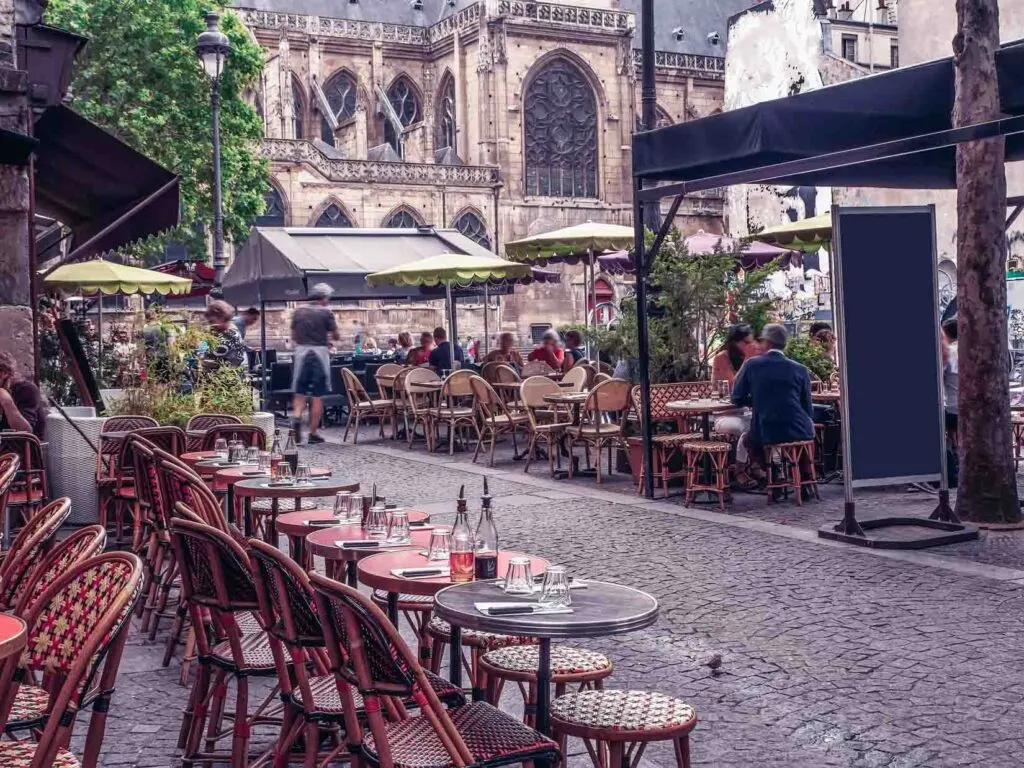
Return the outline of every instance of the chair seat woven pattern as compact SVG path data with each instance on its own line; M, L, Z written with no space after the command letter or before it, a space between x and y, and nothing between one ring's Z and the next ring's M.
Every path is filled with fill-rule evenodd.
M622 432L622 427L618 424L602 424L598 425L584 425L579 427L575 427L569 430L571 434L578 436L609 438L620 436Z
M520 636L514 636L482 632L473 630L463 629L461 635L461 643L466 646L489 650L515 645L534 645L539 641L535 638ZM445 641L450 640L451 627L449 623L436 617L432 617L428 627L428 633Z
M360 402L356 403L356 408L359 410L385 409L393 407L394 404L392 400L384 399L377 400L373 400L368 402Z
M0 746L0 765L4 768L28 768L31 764L38 745L30 741L1 741ZM52 764L52 768L79 768L80 764L75 756L67 750L59 749Z
M464 740L477 765L500 759L508 760L513 755L525 755L557 750L554 743L518 720L490 705L482 702L475 702L449 712L452 722ZM451 757L440 741L436 732L424 715L397 722L386 723L388 743L397 768L440 768L453 765ZM364 748L374 762L377 758L373 734L367 736Z
M727 452L731 449L731 445L726 442L720 442L699 440L695 440L684 444L684 451L689 452L702 452L714 453Z
M668 446L678 445L698 441L702 438L699 433L674 433L672 434L661 434L653 436L653 443Z
M257 619L253 613L247 612L243 612L235 614L235 620L240 631L246 635L259 633L263 631Z
M613 690L590 690L558 697L551 705L551 716L558 730L572 735L572 725L627 734L641 734L647 731L688 730L695 724L696 714L694 708L678 699L656 692Z
M343 711L343 706L334 675L324 675L309 679L310 691L314 700L311 706L304 700L302 689L296 687L293 693L293 697L297 705L310 713L332 715L341 715ZM363 700L358 691L353 688L352 692L357 709L363 709Z
M251 670L274 671L275 667L268 636L263 632L242 635L240 643L243 655L243 666ZM226 667L234 668L239 666L233 657L229 641L223 641L214 646L211 650L214 662Z
M445 407L443 408L434 408L429 411L433 416L440 418L467 418L473 416L473 409L469 407L459 407L449 408Z
M33 722L45 718L49 705L49 693L44 689L35 685L22 684L19 688L9 718L9 724L16 723Z
M431 609L434 601L432 596L423 595L399 594L398 601L399 610L418 610L422 611ZM375 589L372 594L372 600L378 605L386 608L388 598L388 594L385 590Z
M606 671L610 673L612 669L612 662L602 653L572 647L555 645L551 649L551 672L553 676L566 676ZM539 663L539 646L512 646L488 652L483 658L487 663L499 669L519 673L536 673Z

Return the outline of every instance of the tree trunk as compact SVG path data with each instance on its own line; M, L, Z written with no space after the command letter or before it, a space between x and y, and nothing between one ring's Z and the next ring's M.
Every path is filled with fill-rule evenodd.
M959 438L961 457L957 510L961 518L974 522L1011 523L1021 521L1012 451L1009 398L1005 228L1006 203L1005 142L1000 138L961 144L957 150L959 393ZM953 120L957 127L996 119L1001 116L995 58L999 45L999 21L998 0L957 0L958 30L953 42L956 92Z

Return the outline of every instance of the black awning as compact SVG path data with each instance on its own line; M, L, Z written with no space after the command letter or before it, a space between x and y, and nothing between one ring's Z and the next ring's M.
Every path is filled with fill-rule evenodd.
M648 181L698 182L722 177L726 183L744 183L748 173L751 181L764 179L787 184L908 188L947 188L955 186L955 146L944 146L910 154L899 143L951 130L954 98L954 73L952 57L900 69L635 135L633 142L634 175ZM1024 115L1024 41L1004 45L997 55L1001 103L1006 117ZM780 164L816 158L884 144L887 148L867 162L824 164L819 168L783 169L786 175L776 176L755 173ZM1007 160L1024 158L1024 137L1018 134L1007 139Z
M69 108L60 105L46 109L35 123L35 137L38 141L35 182L37 210L62 222L73 230L72 248L75 260L117 248L177 226L179 219L178 177Z
M33 138L24 134L0 128L0 164L18 166L27 164L29 157L37 145L37 141Z

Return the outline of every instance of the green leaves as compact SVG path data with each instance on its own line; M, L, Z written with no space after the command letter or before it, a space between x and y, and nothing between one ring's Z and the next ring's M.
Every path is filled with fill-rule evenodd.
M193 224L212 230L212 120L209 83L193 50L197 35L205 28L204 15L207 10L222 11L221 28L233 46L221 84L222 169L226 239L241 243L248 235L250 223L263 211L263 196L269 185L269 165L255 151L263 136L262 120L244 98L246 92L257 88L264 54L240 21L217 0L49 0L45 21L89 37L89 42L76 64L71 91L71 106L147 156L182 176L182 225L178 230L123 249L129 254L154 264L167 241L185 242L192 254L206 254L206 239Z

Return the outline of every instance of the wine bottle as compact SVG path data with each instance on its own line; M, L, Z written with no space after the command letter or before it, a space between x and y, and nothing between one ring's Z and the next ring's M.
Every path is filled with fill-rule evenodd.
M467 501L464 494L465 489L463 485L460 490L456 513L456 520L451 532L450 555L450 578L453 583L471 582L474 577L474 536L468 520L467 511Z
M283 455L284 460L287 461L291 468L293 477L297 470L299 456L298 455L298 449L294 438L294 434L293 430L289 429L287 435L287 440L284 448Z
M492 498L489 493L488 482L485 476L484 481L484 491L481 501L481 513L474 537L474 558L475 578L481 580L498 578L497 565L499 547L497 530L493 519Z
M272 479L276 479L278 475L278 468L283 460L283 451L280 434L280 429L275 429L271 450L270 463L270 471Z

